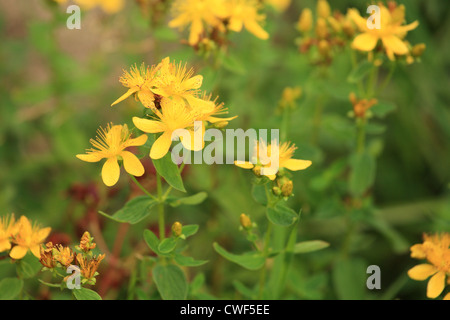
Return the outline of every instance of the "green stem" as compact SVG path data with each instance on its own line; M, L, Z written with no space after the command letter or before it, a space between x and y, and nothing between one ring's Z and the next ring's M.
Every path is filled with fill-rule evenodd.
M157 187L158 207L158 213L159 229L160 241L164 240L165 236L165 230L164 209L164 205L162 193L162 187L161 176L157 173L156 172L157 183Z
M365 127L366 129L366 119L360 118L358 119L357 120L357 140L356 149L357 153L363 153L365 149L366 132Z
M268 254L269 250L269 246L272 230L272 224L269 220L266 233L263 251L263 255L265 259L265 262L263 267L261 271L260 277L259 298L260 299L262 299L263 295L266 278L267 269L266 267Z
M151 198L156 201L159 199L157 198L146 190L137 180L134 176L130 174L130 176L134 183L147 195Z
M377 94L381 93L386 87L389 84L392 77L395 71L396 64L392 62L389 73L388 74L382 83L379 87L377 91Z

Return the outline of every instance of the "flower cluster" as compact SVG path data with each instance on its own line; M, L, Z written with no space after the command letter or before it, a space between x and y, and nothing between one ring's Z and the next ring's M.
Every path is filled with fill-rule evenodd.
M36 224L31 224L27 217L21 216L19 220L16 221L14 215L9 215L0 218L0 252L9 251L9 256L14 259L17 260L24 258L28 251L38 258L40 257L40 253L39 246L48 236L52 228L42 228Z
M78 269L82 277L81 282L83 284L95 285L96 281L96 277L99 273L97 271L101 261L105 258L105 254L101 254L97 256L93 255L92 251L96 246L90 234L86 231L81 238L79 246L74 247L76 251L68 247L65 247L59 244L55 245L51 242L40 246L40 263L44 266L44 270L51 270L56 275L62 275L58 272L58 268L66 269L72 265ZM68 277L64 277L64 281L67 281Z
M260 5L259 1L255 0L176 0L172 5L172 12L173 18L169 23L169 27L183 29L189 26L190 30L188 41L189 45L196 47L202 42L210 40L218 43L222 42L221 37L228 31L240 32L244 27L251 33L257 37L264 40L269 38L269 34L261 27L261 23L265 20L265 16L259 13Z
M410 248L411 252L411 257L417 259L426 259L428 263L419 264L408 271L408 276L414 280L422 281L431 277L428 282L427 291L427 298L437 298L444 291L446 284L450 284L450 233L444 233L442 234L429 235L425 234L423 243L414 245ZM447 293L444 298L446 300L450 300L450 293Z
M122 10L125 4L124 0L74 0L74 3L80 6L84 9L86 10L90 10L94 8L99 7L105 12L109 14L113 14L118 12ZM67 0L53 0L60 4L63 4L67 3Z

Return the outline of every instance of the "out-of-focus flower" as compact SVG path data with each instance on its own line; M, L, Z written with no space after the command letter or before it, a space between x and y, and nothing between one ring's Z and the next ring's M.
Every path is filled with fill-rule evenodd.
M325 0L318 0L317 5L317 13L319 17L326 19L331 15L331 9L329 3Z
M90 10L96 7L100 7L103 11L109 14L113 14L118 12L122 10L124 6L124 0L73 0L75 4L76 4L80 6L85 10ZM67 0L53 0L56 2L60 4L64 4L68 2Z
M294 87L287 87L283 90L281 98L279 102L279 107L282 109L288 108L290 109L294 109L296 105L297 100L301 97L302 93L302 88L298 86Z
M425 259L429 262L427 263L420 264L410 269L408 272L409 277L415 280L423 281L431 277L428 282L427 291L427 298L437 298L444 290L446 283L446 278L450 273L450 234L446 233L430 235L424 234L424 239L423 243L414 245L410 248L411 252L411 257L417 259ZM449 298L448 293L445 298Z
M274 8L279 11L284 11L290 6L291 2L291 0L265 0L266 3L270 5Z
M349 94L349 99L353 106L353 112L355 117L358 118L365 118L369 109L378 103L378 100L374 98L370 99L371 100L365 99L358 99L354 93L353 92Z
M303 170L309 167L313 163L308 160L292 159L294 152L297 148L289 142L285 142L280 145L275 141L268 145L262 140L257 142L251 156L251 162L245 161L235 161L236 166L246 169L253 169L256 174L261 174L261 169L264 169L263 174L267 176L270 180L275 180L278 171L284 168L293 171ZM278 157L278 168L272 168L271 157Z
M14 215L6 215L8 216L1 217L0 220L0 252L2 252L7 251L11 249L11 238L15 236L17 234L19 225L15 221Z
M258 10L260 8L260 4L255 0L226 0L226 6L228 23L227 27L231 30L236 32L240 32L244 26L250 33L261 39L265 40L269 38L269 34L261 27L260 23L265 20L265 15L259 13Z
M55 268L57 264L53 256L53 251L54 247L52 242L48 242L45 246L43 245L40 246L40 256L39 260L41 264L45 267L49 269L51 269Z
M369 29L367 25L367 19L360 16L359 12L355 9L350 9L349 14L361 33L355 37L352 43L352 48L362 51L369 52L375 49L380 39L387 55L390 60L395 60L395 55L407 55L409 51L404 39L408 32L418 27L418 21L403 26L405 19L405 9L404 5L396 6L392 11L380 3L380 28Z
M16 235L12 237L12 241L15 245L10 252L10 257L17 260L22 259L26 255L29 250L35 257L40 258L40 246L48 236L51 230L51 227L41 228L36 224L32 225L28 219L22 215L18 222L18 230Z
M224 0L175 0L172 5L172 14L174 18L169 23L169 27L174 28L184 29L188 26L190 26L190 33L188 42L192 46L197 45L206 31L215 28L222 30L224 30L224 26L221 19L224 18Z
M93 242L93 238L88 231L85 231L81 238L79 246L76 248L79 250L85 252L83 253L87 253L95 248L96 248L96 243Z
M144 145L148 138L146 135L142 135L137 138L132 139L129 131L127 125L111 125L109 123L106 129L101 128L97 131L98 133L96 140L92 139L90 141L94 148L88 149L86 154L80 154L76 156L81 160L88 162L98 162L103 159L107 159L102 169L102 178L105 185L112 186L116 184L119 179L120 173L120 168L118 162L118 158L122 159L126 171L132 175L137 176L142 176L144 173L144 169L138 158L133 154L125 149L132 146L139 146Z
M297 25L299 31L304 32L308 32L312 29L313 21L313 15L311 9L307 8L306 8L304 9L303 9L299 17L299 19Z

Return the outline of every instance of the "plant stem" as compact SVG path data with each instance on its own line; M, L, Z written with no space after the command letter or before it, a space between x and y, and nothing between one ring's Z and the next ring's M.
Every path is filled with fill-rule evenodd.
M157 187L158 207L158 211L159 231L160 241L164 240L165 236L165 230L164 209L164 203L162 200L162 189L161 176L157 173L156 172L157 183Z
M266 281L266 276L267 270L266 266L270 240L272 231L272 224L269 220L266 233L263 251L263 255L265 259L265 262L263 267L261 271L260 278L259 299L262 299L264 290L264 286Z
M158 198L157 198L146 190L137 180L134 176L130 174L130 176L134 183L147 195L154 200L158 200Z
M362 119L357 119L357 138L356 149L357 153L363 153L365 149L365 144L366 132L365 127L366 123L366 119L360 118Z

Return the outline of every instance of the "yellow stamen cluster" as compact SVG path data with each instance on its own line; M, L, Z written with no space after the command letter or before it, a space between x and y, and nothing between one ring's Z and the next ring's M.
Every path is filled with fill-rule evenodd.
M172 6L173 19L169 23L169 27L183 29L190 25L190 33L188 41L189 45L196 46L204 39L210 39L217 42L221 42L217 38L219 34L224 34L228 30L236 32L240 32L244 26L252 34L261 39L268 39L269 35L260 25L264 20L265 16L259 13L260 3L256 0L176 0Z
M427 297L432 298L436 298L443 292L446 285L446 277L448 282L450 285L450 234L448 233L430 235L424 234L424 239L423 243L414 245L410 248L411 252L411 257L417 259L426 259L428 263L419 264L408 271L408 276L414 280L423 281L431 277L428 282L427 291ZM450 299L450 292L443 298L446 299Z

